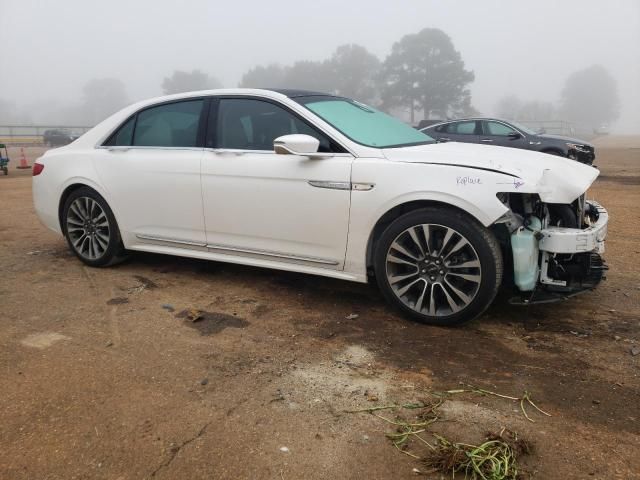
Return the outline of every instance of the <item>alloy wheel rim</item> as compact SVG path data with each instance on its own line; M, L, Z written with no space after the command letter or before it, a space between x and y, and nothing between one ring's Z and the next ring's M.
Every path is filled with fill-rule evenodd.
M79 197L72 202L67 212L66 225L66 229L71 243L75 251L84 258L91 260L95 260L100 258L105 254L109 244L110 236L110 228L108 219L106 213L97 201L89 197Z
M408 228L399 234L390 245L386 257L386 272L387 280L396 297L406 306L423 315L442 317L458 313L468 307L477 295L482 278L481 264L477 252L467 238L454 229L438 224L420 224Z

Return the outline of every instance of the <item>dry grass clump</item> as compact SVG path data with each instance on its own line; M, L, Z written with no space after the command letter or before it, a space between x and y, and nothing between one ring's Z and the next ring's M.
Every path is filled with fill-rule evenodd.
M479 445L475 445L460 443L454 443L439 435L435 435L437 441L431 452L424 460L424 464L432 470L453 475L463 474L465 479L476 480L517 480L521 478L521 471L518 464L518 457L531 453L532 445L524 439L518 438L517 434L509 430L504 429L498 434L488 432L485 442Z

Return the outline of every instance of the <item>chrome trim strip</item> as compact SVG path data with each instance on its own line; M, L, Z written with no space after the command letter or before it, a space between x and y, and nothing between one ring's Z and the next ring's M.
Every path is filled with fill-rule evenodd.
M307 183L311 186L319 188L331 189L342 190L351 190L351 183L349 182L331 181L309 180Z
M104 149L110 151L117 151L140 150L170 150L174 151L177 150L200 151L204 151L204 147L182 147L160 146L108 146L100 145L95 147L97 149Z
M307 257L284 254L270 251L249 249L239 248L222 245L208 244L205 246L210 249L217 250L240 253L280 258L329 265L339 265L338 261L324 259L313 257Z
M201 247L205 247L209 249L265 256L315 263L329 265L339 265L338 261L324 259L313 257L307 257L284 254L276 252L262 250L246 249L239 248L222 245L218 245L181 240L171 239L167 238L141 234L135 234L138 239L154 241L184 245Z
M209 147L205 147L204 150L208 152L219 154L233 154L237 155L252 154L262 154L281 155L272 150L254 150L232 149L215 148ZM349 153L333 153L330 152L326 153L322 153L322 158L334 158L340 157L349 158L353 158L353 155Z
M202 243L183 240L171 239L167 238L148 235L140 234L136 234L137 239L171 243L185 245L202 247L206 247L207 245L206 243Z

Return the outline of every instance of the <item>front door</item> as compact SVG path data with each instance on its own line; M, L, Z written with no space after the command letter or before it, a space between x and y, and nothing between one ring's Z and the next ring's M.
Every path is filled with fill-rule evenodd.
M209 248L220 253L307 264L323 268L342 269L344 260L349 219L351 165L353 158L298 116L281 105L257 98L223 97L211 104L207 145L202 162L202 182L206 237ZM320 140L320 150L328 153L324 159L311 159L305 156L276 154L273 149L273 140L283 134L307 133Z
M483 135L481 135L481 142L485 144L517 148L527 148L527 142L525 137L521 133L504 123L496 121L483 121Z

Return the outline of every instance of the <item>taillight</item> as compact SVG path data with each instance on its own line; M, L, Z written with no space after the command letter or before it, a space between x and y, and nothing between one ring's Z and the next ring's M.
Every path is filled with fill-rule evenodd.
M40 174L44 169L44 165L39 163L34 163L33 166L32 172L32 176L36 176Z

